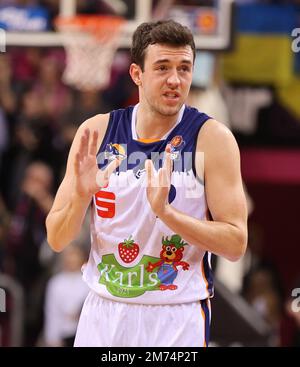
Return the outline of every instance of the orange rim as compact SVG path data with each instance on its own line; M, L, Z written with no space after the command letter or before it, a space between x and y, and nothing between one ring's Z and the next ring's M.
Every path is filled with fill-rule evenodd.
M126 19L117 16L107 15L78 15L71 17L57 17L55 20L55 24L60 31L66 30L70 30L85 31L93 33L97 35L104 33L108 36L111 32L114 33L126 22Z

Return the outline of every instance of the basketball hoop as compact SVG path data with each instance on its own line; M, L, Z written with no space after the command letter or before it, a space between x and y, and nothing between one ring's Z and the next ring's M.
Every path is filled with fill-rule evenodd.
M62 37L62 41L66 51L66 67L63 76L63 82L80 90L91 90L102 89L106 87L110 80L110 70L114 55L118 47L122 28L125 22L125 18L108 15L91 16L87 15L79 15L72 17L57 17L55 23Z

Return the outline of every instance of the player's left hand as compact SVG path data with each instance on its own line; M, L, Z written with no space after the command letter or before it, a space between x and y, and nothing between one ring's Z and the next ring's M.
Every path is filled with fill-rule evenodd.
M170 189L173 164L171 159L170 148L171 147L167 146L165 152L165 160L162 167L157 172L155 168L152 161L148 159L145 163L145 166L147 178L147 197L150 205L154 213L158 216L162 214L166 208L168 204L168 197Z

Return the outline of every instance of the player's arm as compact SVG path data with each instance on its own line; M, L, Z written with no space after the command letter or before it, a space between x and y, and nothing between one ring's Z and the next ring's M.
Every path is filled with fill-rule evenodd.
M99 171L96 159L96 154L102 142L108 124L109 114L104 115L99 115L87 120L79 127L72 144L69 154L65 176L58 190L52 207L46 219L47 237L49 243L52 249L56 251L60 251L76 238L79 233L88 207L94 194L99 190L99 184L96 180Z
M223 125L213 120L209 120L201 129L198 137L197 152L204 152L204 168L205 188L208 206L213 219L212 221L199 220L173 208L165 199L162 204L158 204L163 200L151 201L156 205L151 205L153 210L167 226L180 235L188 242L193 244L203 249L224 257L232 261L238 260L244 253L246 249L247 239L247 214L246 203L240 171L240 159L238 146L231 132ZM202 154L196 155L196 168L198 175L202 176L201 167L201 160Z

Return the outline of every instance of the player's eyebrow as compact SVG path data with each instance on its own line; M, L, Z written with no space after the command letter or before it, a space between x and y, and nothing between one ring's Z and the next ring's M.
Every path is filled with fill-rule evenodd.
M153 64L155 65L163 63L169 63L170 61L170 59L158 59L160 60L156 60ZM189 60L184 59L180 61L182 62L180 63L189 64L187 65L192 65L192 62Z

